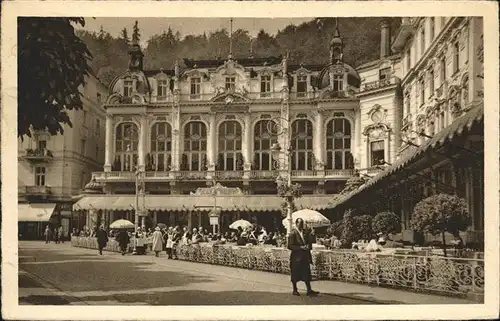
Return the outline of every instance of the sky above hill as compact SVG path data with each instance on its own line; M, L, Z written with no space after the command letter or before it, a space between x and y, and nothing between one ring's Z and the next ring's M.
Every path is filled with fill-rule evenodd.
M95 18L87 17L84 29L91 32L98 32L101 26L114 37L118 36L123 28L126 28L131 36L134 23L137 20L139 24L142 46L153 34L160 34L170 27L175 31L179 31L182 37L192 34L197 35L206 31L207 35L212 31L223 28L230 29L230 18L133 18L99 17ZM251 36L255 37L261 28L270 34L275 35L279 29L283 29L290 24L298 25L311 20L314 18L233 18L233 30L240 29L248 30Z

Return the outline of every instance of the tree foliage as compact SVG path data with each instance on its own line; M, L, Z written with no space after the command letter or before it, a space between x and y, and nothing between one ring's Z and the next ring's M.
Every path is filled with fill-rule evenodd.
M352 243L358 240L357 235L356 227L356 223L354 218L350 212L349 211L344 214L343 221L342 225L343 227L341 238L342 245L345 247L350 247Z
M343 229L343 220L338 220L340 221L335 221L328 227L327 232L329 235L333 235L339 238L340 239L342 235Z
M363 240L370 240L374 237L374 233L372 227L372 217L369 215L362 215L360 216L356 216L352 219L354 219L356 240L362 239Z
M31 136L30 129L37 130L46 130L53 135L64 132L63 125L73 126L67 111L74 109L82 109L82 102L79 87L84 84L84 76L92 72L88 62L92 56L85 43L75 35L74 24L79 24L83 26L85 22L83 18L53 18L19 17L18 24L18 137Z
M140 41L140 36L141 38L140 31L138 24L138 21L136 20L134 24L133 29L132 40L133 42L138 44Z
M373 218L372 223L372 228L375 233L382 233L386 235L389 234L399 233L401 230L401 226L400 217L396 215L396 214L392 212L387 211L385 212L380 212Z

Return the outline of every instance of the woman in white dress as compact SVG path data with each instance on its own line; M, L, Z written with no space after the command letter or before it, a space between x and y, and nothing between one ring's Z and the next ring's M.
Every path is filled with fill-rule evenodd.
M169 227L167 233L166 250L168 257L168 259L172 259L173 238L173 228L171 227Z

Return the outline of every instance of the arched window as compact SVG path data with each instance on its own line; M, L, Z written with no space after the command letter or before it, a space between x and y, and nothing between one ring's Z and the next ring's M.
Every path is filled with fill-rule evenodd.
M243 170L243 159L241 151L242 147L242 129L240 123L236 121L226 121L220 124L219 128L218 151L217 170L224 170L228 171L235 170Z
M153 125L151 132L151 158L148 160L152 170L157 171L166 171L170 170L171 162L172 138L172 133L170 124L166 122L158 122Z
M138 126L131 122L126 122L119 124L116 128L116 143L115 160L113 165L113 169L117 171L133 171L136 169L138 157L137 153L138 145Z
M350 169L354 168L353 158L351 152L351 123L346 119L342 118L339 118L328 121L326 135L326 148L327 156L326 169Z
M292 133L291 137L292 153L292 170L313 170L314 165L313 142L313 127L311 121L304 119L297 119L292 124Z
M270 120L261 120L256 123L254 130L254 166L256 170L273 170L273 161L271 153L271 147L273 143L276 143L276 137L269 133L270 123L274 121Z
M186 124L184 128L184 151L181 162L181 170L192 171L205 171L207 166L206 152L207 148L207 127L203 122L197 121L193 121Z

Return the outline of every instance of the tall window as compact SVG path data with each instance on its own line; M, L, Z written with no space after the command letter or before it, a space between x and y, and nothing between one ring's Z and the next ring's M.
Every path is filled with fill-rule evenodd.
M445 116L445 112L446 111L442 110L439 115L440 130L444 129L447 126Z
M434 17L430 17L430 39L431 41L434 40L435 34L435 19Z
M391 69L389 66L388 68L384 68L379 70L379 80L381 80L381 81L390 79Z
M299 76L297 76L297 97L305 97L307 94L307 76L303 75Z
M191 78L191 86L190 95L191 99L198 99L200 98L201 90L201 79L199 78Z
M261 97L267 97L270 95L271 89L271 76L267 75L262 75L261 78Z
M313 141L313 126L310 120L304 119L297 119L292 124L292 134L291 138L292 150L292 170L313 170L314 166Z
M205 171L207 164L206 156L207 146L207 129L205 123L198 121L194 121L186 124L184 128L184 152L181 164L181 169L191 171Z
M354 168L353 158L350 150L351 146L351 124L347 119L341 118L331 120L327 125L326 140L327 161L326 166L327 169L350 169Z
M453 46L453 58L454 56L453 63L453 73L457 72L459 69L459 65L460 61L459 56L459 44L457 40Z
M100 119L96 119L95 128L96 126L95 131L95 133L96 137L100 138L100 134L101 128Z
M407 94L405 97L405 117L409 116L411 113L411 105L410 94Z
M429 94L431 97L434 93L434 67L432 67L429 72L429 76L428 74L429 80Z
M276 142L276 139L267 131L270 126L271 120L261 120L254 126L254 163L255 169L260 170L273 170L273 162L272 155L270 151L272 144Z
M335 74L333 78L333 91L335 92L339 92L343 90L343 75Z
M35 185L38 186L45 186L46 184L46 168L44 167L36 167L35 170Z
M138 139L138 127L136 124L129 122L125 122L118 125L116 129L116 149L114 166L114 170L121 171L134 171L137 164L138 155L137 157Z
M39 139L37 143L37 149L42 151L46 149L47 147L47 141L43 139Z
M235 90L236 84L235 77L226 77L225 80L225 86L226 90Z
M236 121L225 121L219 125L219 132L218 149L219 151L217 164L218 170L224 170L228 171L235 170L243 170L243 160L241 151L242 147L242 129L240 123Z
M124 81L123 90L123 96L126 97L130 97L132 95L133 81L131 80L126 80Z
M375 141L370 143L370 147L371 165L372 166L382 165L384 163L385 157L384 142L385 141L381 140L379 141Z
M424 55L425 49L425 27L422 27L420 35L421 55L422 56Z
M420 100L420 105L423 105L425 102L425 83L424 78L421 78L419 81Z
M157 97L160 99L165 98L167 95L168 81L166 80L158 80L157 83Z
M151 132L151 159L149 160L152 170L157 171L166 171L170 170L171 162L172 139L171 128L170 124L166 122L158 122L153 125Z
M86 139L81 139L81 149L80 153L84 156L86 156Z
M441 83L444 83L446 80L446 59L444 55L440 60L440 77Z

